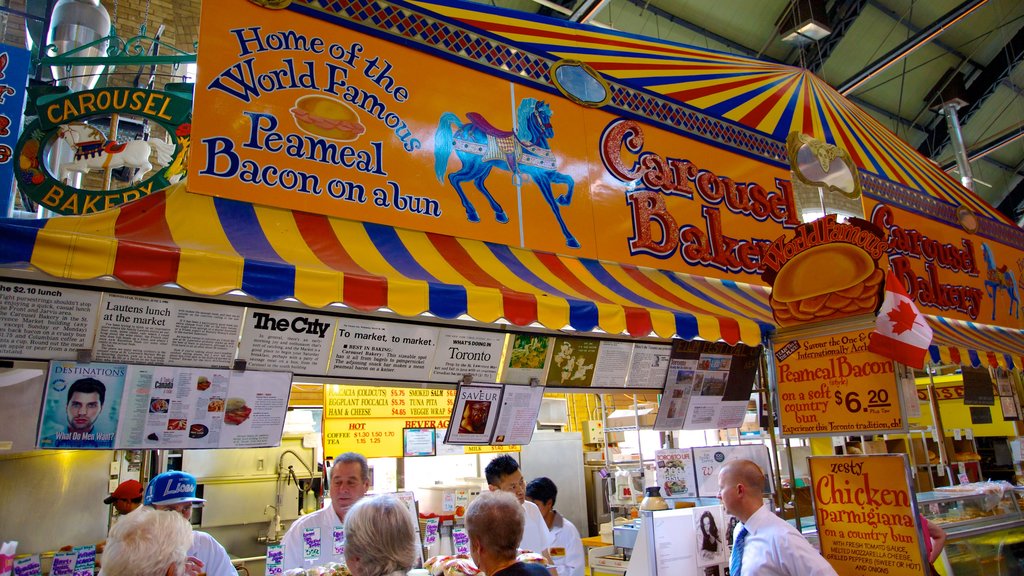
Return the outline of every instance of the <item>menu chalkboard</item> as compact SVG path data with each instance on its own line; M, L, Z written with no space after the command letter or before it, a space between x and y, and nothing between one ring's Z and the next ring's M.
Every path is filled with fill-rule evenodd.
M977 368L963 367L962 372L964 387L964 404L978 406L993 406L995 402L994 386L987 368Z

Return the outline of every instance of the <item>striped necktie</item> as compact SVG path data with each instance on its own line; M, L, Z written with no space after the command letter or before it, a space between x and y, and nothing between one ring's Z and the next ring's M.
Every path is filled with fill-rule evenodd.
M730 576L741 576L742 559L745 542L748 532L744 525L739 531L735 539L730 561Z

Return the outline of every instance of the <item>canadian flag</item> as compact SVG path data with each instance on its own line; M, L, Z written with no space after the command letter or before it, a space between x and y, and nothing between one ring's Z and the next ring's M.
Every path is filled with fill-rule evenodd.
M932 330L918 310L895 274L890 270L886 279L884 300L876 320L876 327L869 337L869 350L917 369L923 369L925 356L933 335Z

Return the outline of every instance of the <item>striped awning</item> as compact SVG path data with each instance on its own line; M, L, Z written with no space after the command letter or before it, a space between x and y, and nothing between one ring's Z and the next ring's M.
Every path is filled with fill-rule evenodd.
M237 289L263 302L293 298L315 309L339 303L361 311L387 310L410 317L429 313L447 319L467 316L480 322L506 321L520 327L537 323L552 330L598 331L642 337L651 335L757 345L773 326L766 287L601 261L550 254L474 240L341 219L188 193L183 183L116 209L88 215L37 220L0 220L0 267L32 267L59 278L80 280L111 277L138 289L173 283L200 295L220 295Z
M994 367L999 366L1010 370L1024 368L1024 331L933 316L926 317L933 330L933 342L929 349L930 360L935 364L961 364L975 367L986 366Z

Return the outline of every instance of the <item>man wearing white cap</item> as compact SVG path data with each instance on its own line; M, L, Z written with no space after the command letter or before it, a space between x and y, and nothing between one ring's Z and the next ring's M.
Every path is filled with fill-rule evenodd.
M190 521L193 505L205 503L205 499L196 498L196 478L190 474L179 471L169 471L154 477L147 486L144 500L144 504L159 510L173 510L179 512L185 519ZM208 533L193 530L192 545L188 552L190 564L199 563L200 572L210 576L237 576L237 571L232 565L226 550Z

